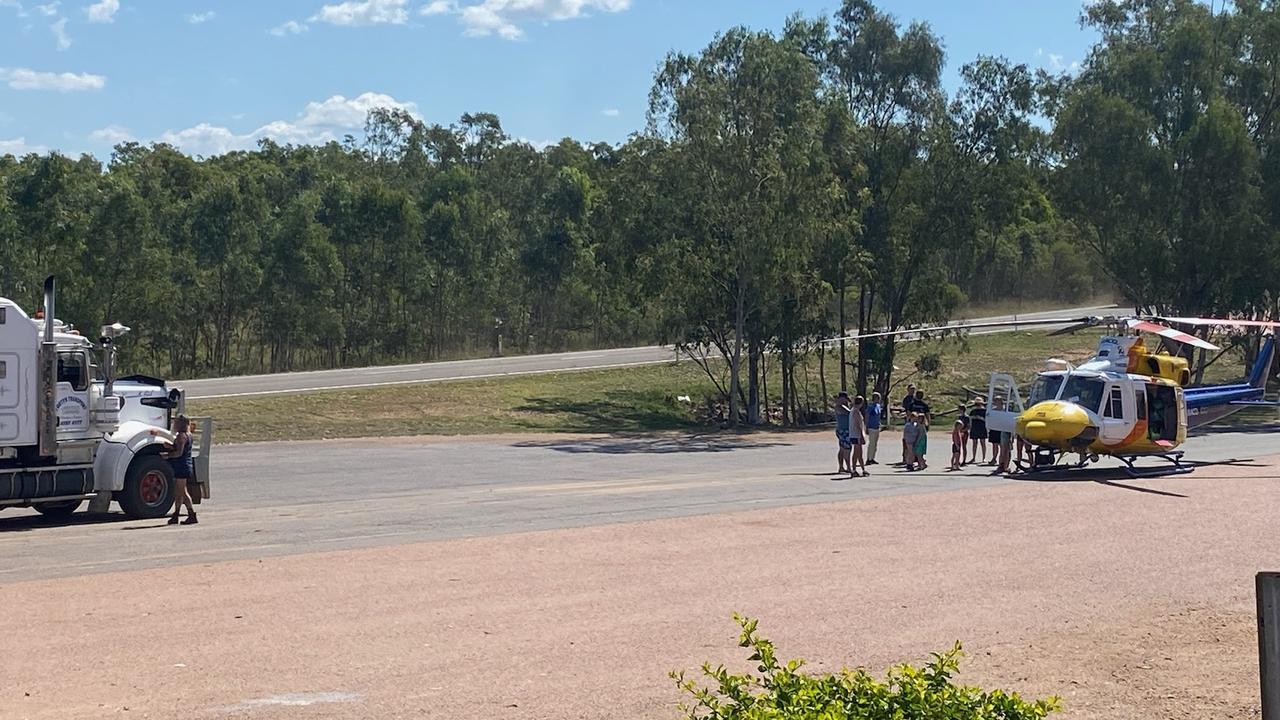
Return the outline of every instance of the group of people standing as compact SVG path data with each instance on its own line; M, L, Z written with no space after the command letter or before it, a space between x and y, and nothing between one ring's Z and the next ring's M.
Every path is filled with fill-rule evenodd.
M842 390L835 398L836 433L839 445L838 472L849 473L854 477L869 476L866 465L875 465L878 439L886 413L879 393L873 393L869 403L861 396L852 397ZM951 461L948 471L960 471L964 465L979 464L996 467L995 472L1003 473L1010 469L1012 433L988 430L986 400L978 396L971 404L959 403L951 432ZM932 410L922 390L910 384L900 404L903 417L901 466L910 471L927 469L928 432L934 421ZM988 462L988 442L992 448Z
M835 398L836 433L839 446L838 457L839 473L849 472L853 477L868 477L867 465L877 465L876 456L883 417L882 396L877 392L872 394L870 403L861 395L851 398L847 391L841 391Z

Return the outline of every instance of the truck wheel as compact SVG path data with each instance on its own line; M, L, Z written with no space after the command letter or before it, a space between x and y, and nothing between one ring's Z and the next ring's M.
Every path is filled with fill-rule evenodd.
M174 496L174 479L170 465L166 460L156 455L146 455L133 460L126 476L123 489L117 494L117 499L124 512L132 519L153 519L165 516L173 504Z
M35 510L46 517L58 519L67 518L79 508L83 501L81 500L70 500L68 501L41 503L35 503L33 506Z

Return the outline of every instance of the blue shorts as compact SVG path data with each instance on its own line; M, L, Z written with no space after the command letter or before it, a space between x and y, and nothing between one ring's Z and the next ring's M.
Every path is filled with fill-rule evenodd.
M853 444L848 431L841 430L837 430L836 434L839 444L842 449L852 449Z

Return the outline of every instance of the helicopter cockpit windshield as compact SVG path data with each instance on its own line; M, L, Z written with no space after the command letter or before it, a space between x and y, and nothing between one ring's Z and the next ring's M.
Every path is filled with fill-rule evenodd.
M1043 374L1038 376L1030 391L1029 407L1047 400L1061 399L1081 406L1094 412L1098 411L1104 393L1104 383L1101 378L1069 374Z
M1056 399L1058 392L1062 385L1063 375L1039 375L1030 389L1028 408L1044 401Z

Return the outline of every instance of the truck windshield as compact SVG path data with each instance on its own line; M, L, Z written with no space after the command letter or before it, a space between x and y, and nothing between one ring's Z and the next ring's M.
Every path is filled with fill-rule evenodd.
M1062 375L1040 375L1037 378L1030 391L1028 408L1046 400L1052 400L1056 398L1063 379Z
M1103 397L1104 383L1100 378L1092 377L1069 376L1062 393L1062 399L1074 403L1094 412L1098 411Z

